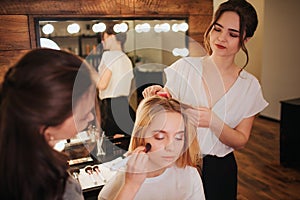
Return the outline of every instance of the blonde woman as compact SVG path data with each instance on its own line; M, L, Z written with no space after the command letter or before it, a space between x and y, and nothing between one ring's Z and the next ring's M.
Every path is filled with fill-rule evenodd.
M130 199L170 199L174 200L191 199L205 199L201 178L196 167L199 151L199 146L196 135L196 127L190 122L185 113L185 105L181 105L177 100L155 96L145 99L141 102L137 110L137 114L129 149L130 158L125 171L120 170L101 191L98 198L102 200L125 198ZM145 147L147 143L151 144L151 149L145 153Z

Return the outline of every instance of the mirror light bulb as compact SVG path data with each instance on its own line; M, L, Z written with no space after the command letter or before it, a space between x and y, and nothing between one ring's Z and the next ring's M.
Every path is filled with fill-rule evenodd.
M67 29L68 33L72 34L77 33L80 31L80 27L77 23L73 23L73 24L68 25Z
M148 32L149 32L151 28L149 23L144 23L142 24L138 24L135 26L135 30L137 33Z
M44 34L49 34L53 33L54 29L53 25L51 24L47 24L43 26L42 31Z
M100 23L95 24L92 26L92 30L96 33L100 32L104 32L106 29L106 25L104 23L100 22Z

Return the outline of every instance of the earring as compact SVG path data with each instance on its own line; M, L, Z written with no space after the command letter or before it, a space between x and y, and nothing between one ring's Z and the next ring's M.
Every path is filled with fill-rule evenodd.
M55 137L51 136L49 137L50 141L53 141L55 139L53 138Z

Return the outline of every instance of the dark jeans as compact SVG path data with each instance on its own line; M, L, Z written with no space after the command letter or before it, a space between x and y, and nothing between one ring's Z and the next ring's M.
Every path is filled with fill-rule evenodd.
M202 178L204 189L206 200L232 200L236 199L237 195L237 166L235 158L233 152L223 157L219 157L215 156L207 155L203 158L203 163Z
M100 101L101 119L101 126L104 131L106 136L112 136L116 134L120 134L131 135L132 130L133 128L135 117L135 113L134 111L129 104L127 97L123 96L121 97L111 98L107 98Z

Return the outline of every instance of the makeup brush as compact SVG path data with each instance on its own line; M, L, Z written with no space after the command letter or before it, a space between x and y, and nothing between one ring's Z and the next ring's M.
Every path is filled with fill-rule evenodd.
M110 168L112 171L116 171L122 167L124 167L127 163L129 159L131 156L129 156L125 158L121 161L115 164ZM152 144L148 143L145 145L145 149L144 151L146 154L149 150L150 152L151 146L151 145Z
M106 183L106 180L104 176L102 175L100 170L98 166L93 166L93 171L95 171L100 178L101 178L104 183Z
M80 172L79 168L75 168L75 167L71 169L70 168L70 172L77 181L79 182L79 180L78 176Z
M92 167L90 166L89 166L85 168L85 172L87 173L94 184L97 184L97 182L94 178L92 173L93 173Z

